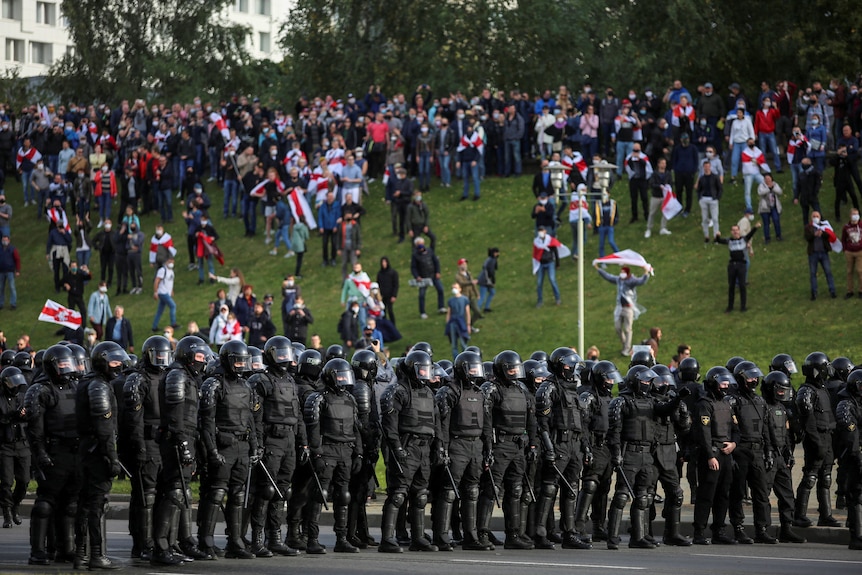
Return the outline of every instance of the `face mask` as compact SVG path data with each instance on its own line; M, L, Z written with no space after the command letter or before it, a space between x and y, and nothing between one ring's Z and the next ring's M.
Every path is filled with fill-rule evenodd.
M628 98L631 100L635 100L637 97L637 96L634 92L628 94Z
M396 142L397 141L397 137L396 136L392 136L391 139L392 142Z
M112 225L110 224L106 224L104 227L105 231L110 231L112 227Z
M707 121L705 120L701 120L700 123L701 126L704 127L707 125Z
M131 226L130 228L131 232L135 232L137 231L137 227L135 226Z
M821 220L819 217L813 217L812 220L812 224L815 226L819 225Z
M610 200L610 196L609 193L605 192L603 192L602 195L602 200L603 202L607 202Z
M707 152L706 153L706 157L710 159L714 158L714 152L709 151Z
M623 272L619 274L619 278L620 280L624 280L628 278L628 274L624 272Z
M286 286L289 287L293 287L295 282L293 280L289 280L286 282Z
M441 121L437 120L435 122L435 126L437 127L441 127L442 124Z
M99 288L99 292L105 294L103 293L107 293L107 287L105 286L100 286Z
M860 218L860 215L858 214L852 214L851 217L851 222L855 223L859 222ZM4 244L4 245L8 245L8 242Z
M422 134L427 134L429 130L429 128L427 127L422 127L420 130Z
M454 296L456 296L456 297L460 295L460 290L453 288L451 291Z
M43 169L43 164L39 163L41 164L37 164L37 169Z
M6 202L5 198L1 199L0 200L0 204L5 204Z
M749 143L751 144L748 144L749 149L753 149L755 147L753 143Z
M355 315L357 315L359 311L359 308L357 307L353 307L355 308L351 308L351 312Z
M547 204L547 200L539 200L539 204L543 206Z
M71 267L70 269L70 273L72 274L76 274L78 270L77 269L76 267Z
M207 226L209 222L206 220L201 220L201 224L203 227Z
M544 239L546 237L546 233L544 232L539 232L538 236L540 239Z
M108 172L108 168L107 166L103 166L101 169L101 170L103 173L107 173Z
M168 269L173 269L174 267L174 263L168 263L167 266Z
M7 240L4 240L2 243L2 244L4 247L8 247L10 244L11 243ZM858 221L858 216L857 219Z
M753 214L749 214L746 216L749 221L753 221L754 220L754 216Z
M78 178L83 178L85 174L83 172L79 172L78 174Z
M463 120L465 116L462 114L458 114L457 117L459 120Z
M164 232L163 230L157 230L155 234L157 238L161 238L163 236Z
M820 123L820 121L816 119L815 119L811 121L812 126L818 126Z
M417 203L421 203L422 199L422 197L421 195L418 195L414 196L414 201Z

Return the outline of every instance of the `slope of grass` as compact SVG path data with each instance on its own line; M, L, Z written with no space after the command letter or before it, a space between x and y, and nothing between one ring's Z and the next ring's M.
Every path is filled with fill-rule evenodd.
M831 356L852 355L858 338L852 335L862 300L844 300L844 255L831 255L839 299L830 300L821 272L820 299L810 303L806 246L803 238L800 211L789 199L789 173L777 178L786 191L782 221L785 241L765 246L760 232L754 239L755 251L751 264L748 312L725 314L727 246L703 244L698 206L690 218L671 221L672 236L658 236L657 225L652 239L643 239L644 223L628 224L630 206L626 181L617 184L611 194L619 201L620 221L615 238L620 248L638 250L655 267L655 277L639 290L639 302L648 310L635 324L635 342L647 337L650 326L661 326L664 336L658 360L668 362L681 341L689 344L703 367L722 363L732 355L740 354L765 366L774 354L788 351L800 363L807 353L818 348ZM424 196L430 207L447 296L460 257L467 258L477 276L489 246L501 248L494 312L476 324L482 329L471 342L483 348L486 357L509 347L526 356L534 350L577 345L577 270L571 259L563 262L557 274L563 305L554 307L547 283L544 308L536 309L535 277L531 275L532 205L531 176L514 179L486 178L481 201L458 202L460 180L447 190L435 184ZM35 219L34 207L23 208L20 185L9 178L6 193L15 210L11 234L22 255L23 271L18 281L18 311L0 311L0 325L12 346L20 333L30 333L35 349L55 342L54 326L36 321L43 302L50 297L65 305L65 294L54 295L52 276L45 259L46 223ZM435 347L437 358L450 356L442 317L434 314L436 294L430 289L428 307L432 314L427 320L419 319L416 290L408 286L411 243L398 244L391 232L389 208L382 202L382 184L373 183L370 197L364 200L368 213L363 223L363 265L373 280L381 256L388 255L401 277L401 289L396 306L398 325L405 339L392 345L393 356L402 353L407 343L425 339ZM262 238L263 221L259 216L257 238L244 238L241 219L221 219L221 192L212 183L205 186L213 201L212 219L222 237L219 243L226 255L226 265L216 270L225 276L229 267L240 266L259 299L267 292L274 293L278 310L281 279L293 271L296 260L270 256ZM338 341L340 268L322 268L319 238L311 237L300 284L316 320L309 333L319 332L325 344ZM624 366L612 321L615 290L587 265L585 284L585 344L598 346L604 357ZM208 301L213 300L217 285L197 286L197 272L186 272L185 226L179 217L179 201L175 200L176 223L166 226L178 246L176 296L181 336L188 321L195 320L206 329ZM145 265L144 295L110 295L111 305L122 304L133 323L138 348L149 334L156 303L149 294L154 272ZM727 185L721 205L721 230L726 235L743 213L742 177L738 186ZM142 216L142 228L149 239L159 218L154 215ZM822 197L822 206L831 206L834 194L829 173ZM599 237L589 234L586 250L589 261L597 255ZM572 244L567 222L560 231L561 241ZM98 274L98 255L94 253L90 268ZM275 313L275 324L280 329L280 315Z

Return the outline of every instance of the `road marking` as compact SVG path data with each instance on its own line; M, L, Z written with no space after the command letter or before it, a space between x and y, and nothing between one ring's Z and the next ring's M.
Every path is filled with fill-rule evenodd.
M646 567L619 566L611 565L579 564L575 563L549 563L523 562L492 560L453 559L449 562L460 563L465 563L491 565L502 565L532 567L550 567L573 568L586 568L605 569L628 570L646 570Z
M732 558L744 559L761 560L774 560L796 562L815 562L848 564L858 564L859 561L824 559L796 558L776 557L748 556L717 554L693 554L693 556Z

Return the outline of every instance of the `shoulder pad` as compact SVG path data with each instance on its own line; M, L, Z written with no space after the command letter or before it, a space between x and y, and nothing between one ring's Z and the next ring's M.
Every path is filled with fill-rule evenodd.
M550 414L553 403L553 397L556 391L556 387L554 383L549 380L545 380L539 387L536 392L536 410L538 415L546 416Z
M480 389L489 399L493 399L493 397L498 391L496 383L491 381L487 381L481 385Z
M272 394L273 388L274 387L268 375L263 373L254 373L247 381L249 386L257 392L262 397L267 397Z
M453 386L448 385L444 385L438 389L435 395L435 399L441 418L447 416L450 410L450 406L456 404L460 399L460 389L456 390Z
M304 421L308 424L319 422L320 412L320 407L324 400L324 393L320 392L312 392L307 398L304 406L303 413Z
M166 404L177 404L185 401L185 389L189 379L184 369L172 369L166 374L164 386L164 395Z
M617 397L612 400L609 405L609 422L619 422L622 418L622 413L625 402L626 404L626 399L623 397Z
M42 407L41 397L44 389L42 383L33 383L27 390L24 397L24 406L26 410L26 417L28 421L38 417L41 415Z
M598 408L598 402L595 393L591 389L583 391L579 395L579 401L585 411L590 412L596 411Z
M200 406L202 410L206 410L213 409L216 404L216 395L221 387L221 381L213 376L204 381L201 387Z
M358 381L352 386L350 394L355 401L358 410L361 415L368 415L371 411L371 405L372 397L371 388L363 381Z
M855 406L855 402L848 399L846 399L839 402L836 412L836 417L838 425L844 430L852 432L856 430L858 422Z
M738 398L736 396L728 395L723 398L723 401L726 403L734 410L739 406Z
M814 399L815 391L809 386L805 385L799 388L796 398L796 402L800 415L808 415L814 411Z
M100 379L95 379L90 381L87 387L87 391L91 416L100 418L109 419L113 416L112 410L111 391L109 386Z
M397 382L388 385L380 397L380 404L381 414L386 413L391 413L394 409L395 398L401 386Z
M143 395L142 385L144 378L140 373L134 372L127 377L123 386L123 404L126 410L133 411L139 411L143 405Z

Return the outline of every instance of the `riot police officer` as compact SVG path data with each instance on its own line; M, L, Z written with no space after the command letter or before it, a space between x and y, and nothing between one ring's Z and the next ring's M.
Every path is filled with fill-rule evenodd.
M832 407L837 410L837 406L840 400L840 394L845 388L847 379L850 373L855 367L851 360L846 357L841 356L834 358L831 362L831 368L830 372L831 376L827 380L825 386L829 394ZM835 474L835 483L837 487L836 494L836 503L835 508L844 510L846 501L843 487L845 482L843 477L845 470L840 461L836 459L837 467ZM833 434L833 453L837 455L840 453L837 446L838 438L838 434Z
M536 392L536 418L543 459L542 482L537 505L536 530L536 547L554 549L546 537L546 525L547 517L556 497L561 479L565 485L561 498L560 510L563 535L563 548L590 549L592 545L581 540L575 532L575 504L578 497L577 488L583 463L592 464L592 454L588 429L588 418L578 397L579 375L577 371L581 358L570 348L558 348L552 352L549 362L552 377L543 382Z
M19 368L24 376L28 387L32 381L33 373L33 366L34 362L32 357L29 352L23 351L19 351L15 356L13 360L13 366Z
M161 455L155 439L161 419L158 394L159 381L172 361L172 351L170 341L162 335L147 338L141 349L142 359L140 367L127 376L123 385L123 396L117 400L124 404L124 413L121 434L126 437L129 445L129 456L133 459L134 473L130 506L130 524L134 547L138 549L140 558L146 560L151 558L153 546L152 531L158 473L161 467Z
M198 435L199 388L201 383L201 375L212 352L203 340L195 336L185 336L177 344L173 361L159 381L158 398L160 421L155 440L158 446L162 466L158 475L156 505L154 512L153 533L154 548L151 559L152 565L174 565L182 563L185 556L194 559L214 559L214 555L201 552L191 532L191 491L189 487L196 451ZM176 544L183 555L173 551Z
M225 554L227 558L252 559L256 556L247 549L241 537L242 517L250 471L249 466L254 466L260 458L254 417L261 408L256 395L242 375L250 369L250 357L246 344L241 341L229 341L219 349L219 361L222 372L206 379L201 388L200 412L203 444L206 451L209 488L203 496L199 510L199 539L206 550L212 550L214 546L213 537L217 511L227 495L225 510L228 538Z
M49 529L53 528L57 553L55 557L57 562L74 561L76 556L75 539L75 521L82 482L79 450L79 437L75 413L78 371L75 359L70 349L62 345L53 345L45 351L42 364L43 373L36 377L26 393L24 405L28 437L38 485L34 504L31 514L30 536L31 552L29 563L35 565L50 565L51 559L46 550ZM51 525L56 514L57 522Z
M432 442L439 432L439 417L432 390L428 385L431 379L433 366L430 355L423 351L411 351L404 359L402 368L406 375L405 380L390 384L382 395L380 404L383 439L389 451L389 459L387 463L387 497L383 510L382 539L378 552L402 552L395 538L395 525L398 512L410 495L411 551L435 551L439 549L424 536L425 507L428 499L428 487Z
M476 508L479 495L479 484L482 462L482 454L492 452L491 419L487 401L479 386L484 382L481 357L477 353L464 351L457 356L453 368L454 381L441 387L435 395L441 421L440 443L449 460L442 463L450 469L442 478L443 484L434 505L434 519L433 524L434 544L444 551L452 551L453 545L448 532L457 490L460 497L460 514L462 521L463 537L462 548L466 550L487 550L491 547L479 541L476 524Z
M796 399L799 418L805 432L802 444L804 451L803 477L797 490L794 526L809 527L813 522L806 516L811 491L816 483L819 517L818 526L838 527L840 523L832 515L830 490L832 483L832 469L834 458L832 435L836 427L836 419L825 384L829 376L830 365L827 355L821 352L813 352L805 358L802 369L806 381L800 386Z
M622 377L614 364L606 359L596 363L591 370L590 380L581 387L579 397L589 418L588 426L593 458L592 465L584 470L581 490L578 496L575 520L575 528L580 537L586 541L607 539L606 523L607 507L607 498L610 488L613 471L611 464L607 438L609 427L609 407L612 397L613 386L622 384ZM592 520L592 536L586 532L586 517L591 510Z
M640 365L651 368L656 365L655 359L651 352L646 350L639 350L632 354L630 361L629 368Z
M686 404L683 400L672 413L660 416L656 419L656 442L653 453L656 469L650 493L653 500L656 492L656 482L660 482L664 491L664 506L662 515L665 519L665 527L662 542L667 545L678 546L691 546L691 539L680 534L679 529L683 495L677 466L678 452L678 437L688 433L691 426L691 418ZM665 365L656 365L653 369L658 376L654 381L651 392L660 402L667 402L677 395L676 386L673 376ZM651 523L655 515L655 504L651 501L650 514L650 527L645 536L649 541L652 537Z
M506 534L504 546L508 549L533 549L534 544L519 537L521 503L526 457L537 458L537 437L535 417L535 398L524 386L525 371L519 355L515 351L507 350L499 353L493 360L494 381L486 381L482 388L490 402L492 423L494 436L493 453L484 453L484 466L490 469L477 504L477 522L480 541L483 545L489 544L490 520L498 490L502 490L503 508Z
M790 354L780 353L773 357L770 363L770 371L779 371L791 378L794 374L798 373L797 365Z
M541 468L537 459L531 457L526 460L521 503L521 527L519 531L519 537L535 544L537 504L534 486L542 484ZM529 359L524 361L525 379L524 384L528 391L534 396L539 387L552 375L548 368L547 355L544 351L536 351L531 355L540 357L544 353L544 360ZM548 512L546 524L546 532L549 543L562 543L559 528L555 520L553 509ZM498 543L492 540L492 544Z
M366 504L371 492L371 483L376 481L376 465L379 455L380 433L380 422L378 404L374 387L378 369L378 355L369 349L355 351L351 361L355 382L350 391L356 402L363 448L363 464L359 472L351 476L349 490L352 495L348 511L347 534L348 541L357 548L364 549L370 546L377 546L377 543L370 534L366 510Z
M22 521L18 511L18 506L25 496L30 477L30 451L26 436L24 401L24 394L27 388L27 380L21 369L10 365L0 372L0 506L3 512L3 528L11 528L13 524L20 525Z
M848 520L850 531L849 549L862 550L862 451L859 427L862 423L862 371L854 371L848 376L846 388L840 395L841 399L838 405L837 414L839 445L842 450L842 462L846 468L846 477L845 490L847 501Z
M79 451L84 483L81 501L85 507L89 540L89 569L116 569L120 567L106 556L106 534L103 522L113 478L121 472L116 446L116 399L109 383L122 371L124 365L130 361L126 352L116 342L106 341L96 345L91 353L93 372L80 381L76 394L76 417L80 441Z
M795 463L793 452L794 445L791 439L790 428L790 416L785 404L791 401L793 390L789 377L783 371L772 371L765 376L761 384L761 394L767 406L767 420L774 441L773 452L774 465L767 473L766 482L767 493L774 491L777 498L780 524L778 539L782 542L805 543L805 539L792 530L792 525L795 503L792 485L791 470Z
M336 536L335 552L358 553L358 549L347 540L347 517L350 500L349 481L352 473L358 473L363 465L363 449L356 402L350 392L355 382L354 375L349 363L345 359L336 358L328 361L321 372L321 380L325 387L324 391L311 393L305 403L303 413L308 435L308 444L311 451L311 463L315 476L315 486L311 499L305 505L311 510L307 530L309 554L319 546L319 520L322 506L331 487L333 505L334 529Z
M738 427L730 405L723 400L728 392L733 376L729 370L719 365L708 370L704 383L705 394L697 402L693 419L692 437L696 447L696 458L698 482L694 512L694 543L702 545L715 544L735 544L736 540L725 533L725 524L729 503L729 496L732 479L733 454L739 437ZM707 538L704 534L710 514L712 513L712 538Z
M283 543L281 529L285 521L284 506L291 497L293 477L297 461L297 446L306 450L308 444L296 387L296 382L290 372L295 363L294 350L289 339L283 336L276 336L269 339L264 346L262 361L268 369L254 374L249 379L249 383L256 392L261 402L261 426L257 429L258 443L263 449L263 455L258 468L254 471L255 495L251 508L252 544L251 552L258 557L271 557L273 553L293 557L299 553ZM264 546L264 528L266 532L266 543ZM276 489L282 495L278 499ZM250 355L254 363L254 353Z
M699 382L701 376L699 362L693 357L689 356L681 361L678 370L674 373L677 377L677 386L678 390L685 388L689 390L689 395L683 400L690 415L695 411L696 402L704 395L703 385ZM686 477L689 487L691 503L694 503L697 488L696 443L693 439L690 428L688 433L680 435L680 448L682 452L682 457L678 462L678 473L682 477L682 463L686 462Z

